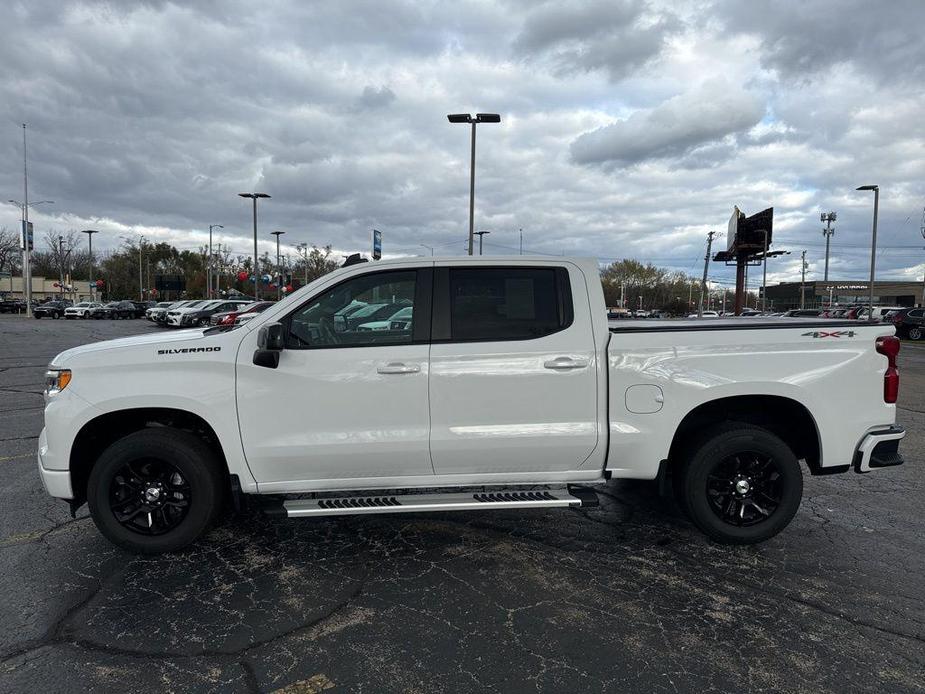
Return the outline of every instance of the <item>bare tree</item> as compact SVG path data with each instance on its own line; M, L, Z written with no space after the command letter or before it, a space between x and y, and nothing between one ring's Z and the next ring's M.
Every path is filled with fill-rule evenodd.
M19 235L4 227L0 229L0 270L5 269L14 274L18 271L20 264L19 260L21 260Z

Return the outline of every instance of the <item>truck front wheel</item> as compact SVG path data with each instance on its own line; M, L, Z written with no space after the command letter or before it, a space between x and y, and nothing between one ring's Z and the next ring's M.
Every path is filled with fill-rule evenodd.
M695 525L713 540L728 544L751 544L769 539L785 528L796 513L802 497L803 481L799 462L791 449L783 440L764 428L744 423L727 423L711 429L698 438L681 467L678 492L679 503Z
M142 554L155 554L179 550L196 540L215 519L221 508L224 485L218 462L212 451L202 440L187 432L164 427L144 429L125 436L106 449L92 469L88 481L87 496L90 513L99 531L113 543L131 552Z

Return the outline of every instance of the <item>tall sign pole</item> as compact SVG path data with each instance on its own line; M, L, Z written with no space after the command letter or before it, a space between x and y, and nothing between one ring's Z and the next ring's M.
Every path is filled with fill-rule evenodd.
M831 228L831 223L837 219L837 215L836 212L830 212L826 213L821 213L821 221L826 223L826 227L822 231L826 239L825 265L824 268L824 281L828 282L829 265L830 238L835 232L835 230Z
M801 279L800 302L800 309L804 309L805 305L805 276L807 267L806 256L807 251L803 250L801 254Z

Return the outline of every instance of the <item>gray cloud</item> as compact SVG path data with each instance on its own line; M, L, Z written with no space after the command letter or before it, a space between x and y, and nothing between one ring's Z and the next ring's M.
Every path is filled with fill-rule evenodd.
M258 9L237 0L182 5L170 2L68 3L34 0L15 3L4 16L6 35L17 37L0 45L0 200L21 197L21 122L30 123L30 194L57 202L34 211L37 233L92 226L101 230L93 246L103 250L138 232L192 250L206 241L208 223L224 224L216 238L241 253L250 251L250 207L235 194L256 187L274 196L260 207L261 245L272 251L271 229L285 230L289 253L297 242L332 244L340 251L367 250L372 227L385 231L385 254L427 253L422 242L452 254L461 252L467 228L469 142L467 129L446 123L449 111L498 111L504 122L479 129L476 219L491 254L517 248L520 227L529 251L597 256L602 262L623 255L689 271L701 263L705 233L727 220L733 203L751 212L773 204L779 213L775 242L794 251L807 247L814 269L823 249L817 214L823 208L840 212L834 250L840 277L864 277L871 201L853 188L872 181L882 185L880 274L911 277L923 270L917 228L925 198L925 144L920 124L925 97L909 78L924 64L908 41L925 19L925 7L892 3L881 8L889 17L867 37L862 29L844 27L846 45L802 65L792 57L805 54L813 29L796 28L791 17L827 17L842 28L842 2L818 0L784 10L756 4L754 19L730 6L688 2L551 3L440 1L308 3L268 0ZM798 268L790 256L768 267L773 277L795 278ZM18 209L0 203L0 225L16 228ZM710 276L730 280L727 268L715 266Z
M541 56L550 60L559 73L568 73L577 71L604 70L612 80L618 80L657 57L663 48L667 34L679 26L669 13L655 14L644 0L603 0L569 3L554 0L539 6L527 15L522 30L514 43L515 50L529 56Z
M690 152L699 146L716 141L754 126L763 117L764 109L761 100L719 78L705 83L695 90L669 99L653 109L636 111L626 119L581 135L571 144L571 154L576 163L589 164L613 163L626 166L648 159L678 156Z

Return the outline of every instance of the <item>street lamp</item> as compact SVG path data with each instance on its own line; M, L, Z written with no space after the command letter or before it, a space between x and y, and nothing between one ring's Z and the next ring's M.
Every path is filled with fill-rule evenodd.
M421 243L419 246L424 247L430 250L432 256L434 256L434 247L426 244Z
M477 123L500 123L501 119L500 114L478 113L474 118L469 114L449 114L447 117L450 123L466 123L471 124L471 149L470 172L469 229L468 255L473 255L474 243L474 204L475 170L476 132Z
M483 253L483 236L492 233L489 231L479 231L474 233L479 236L479 255L481 256Z
M213 261L212 238L214 228L224 229L223 225L217 224L209 224L209 251L207 269L207 298L212 298L213 294Z
M100 232L97 230L87 229L80 232L88 235L89 253L89 277L91 297L95 296L94 292L96 287L94 276L92 244L92 235Z
M254 246L254 299L259 301L258 253L257 228L257 200L260 198L271 198L269 194L253 192L255 193L238 193L240 197L252 199L253 205L253 224Z
M23 270L22 270L24 289L24 295L26 302L26 313L27 317L31 317L32 313L32 293L31 270L31 249L29 244L28 229L28 210L32 207L43 204L54 204L53 200L43 200L30 203L11 199L7 202L19 206L21 210L21 221L23 245Z
M876 253L877 231L879 200L879 185L865 185L857 188L858 191L874 191L874 204L872 230L872 243L871 258L870 281L869 321L874 321L874 316L873 308L874 302L874 289L875 275Z
M276 251L277 289L277 300L280 300L281 296L282 275L280 265L280 254L279 237L285 233L284 231L274 231L270 233L276 237Z

